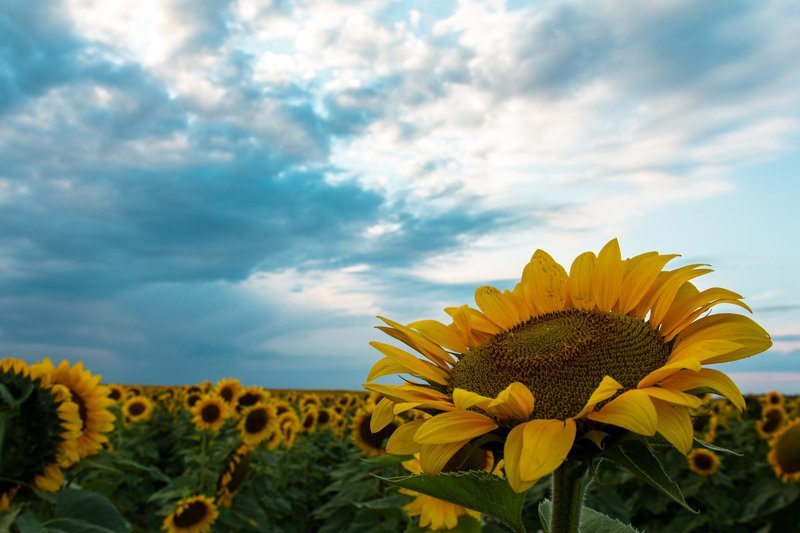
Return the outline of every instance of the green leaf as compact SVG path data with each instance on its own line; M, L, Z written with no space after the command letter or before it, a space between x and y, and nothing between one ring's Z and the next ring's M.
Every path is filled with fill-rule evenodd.
M20 533L46 533L46 530L36 517L36 516L29 512L26 512L17 518L14 525L16 526Z
M629 525L607 516L597 511L591 509L587 507L583 507L581 514L581 520L580 531L588 533L638 533L638 530Z
M462 472L444 473L436 476L420 475L392 478L380 478L389 483L457 504L494 517L510 526L514 531L524 532L521 512L524 501L524 493L516 494L504 479L482 471Z
M544 533L550 533L550 522L552 514L552 503L549 499L545 499L541 501L538 507L538 513L540 520Z
M628 441L604 451L604 457L623 467L667 496L685 508L693 513L699 513L687 504L677 484L668 476L659 460L649 447L645 443L638 441Z
M101 494L80 490L68 489L59 493L56 502L55 520L51 521L51 524L57 521L70 520L76 520L85 523L87 527L93 527L92 531L123 532L130 532L130 526L107 497Z
M733 451L729 449L706 442L700 439L695 437L694 441L701 446L710 450L733 455L740 457L743 457L743 454Z

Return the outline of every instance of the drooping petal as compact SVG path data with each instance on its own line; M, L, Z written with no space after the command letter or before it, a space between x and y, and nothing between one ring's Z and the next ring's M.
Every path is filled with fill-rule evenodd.
M485 409L493 415L505 420L525 421L529 419L534 409L534 397L530 390L523 384L518 382L513 382L505 389L499 393L497 397L488 404Z
M431 475L435 475L439 474L449 461L470 439L462 440L440 444L425 444L420 447L420 464L424 473Z
M484 415L476 412L463 410L456 410L439 414L428 420L420 427L415 436L415 441L421 444L443 444L466 439L467 440L480 436L497 428L497 424L491 419Z
M389 438L386 445L386 451L391 454L400 455L408 455L420 452L421 446L413 440L416 432L426 420L418 419L404 424L395 430Z
M529 263L525 266L522 276L523 293L529 308L539 314L563 310L567 299L567 285L568 279L567 274L563 267L559 264L548 254L541 250L536 250Z
M576 425L573 419L559 420L537 419L524 424L523 440L521 456L520 478L525 481L535 480L551 473L565 460L574 442L576 431Z
M440 367L446 367L455 363L453 357L437 344L429 340L422 334L408 327L384 317L377 317L401 335L392 335L397 339L424 355Z
M370 371L367 379L370 381L387 375L398 374L407 372L404 366L400 365L391 359L387 358L382 358L374 364Z
M653 404L657 413L658 420L657 427L657 432L659 433L678 450L685 455L691 450L693 441L693 429L690 417L686 407L665 402L657 399L653 399Z
M520 493L527 491L532 486L536 483L537 479L529 480L523 480L521 476L522 460L523 440L525 426L531 422L515 426L508 435L504 447L504 467L507 479L510 486L515 492Z
M587 415L589 419L618 426L642 435L651 436L655 434L657 426L657 414L648 394L638 389L634 389L625 392L605 405L598 411L592 412Z
M594 306L594 299L592 289L592 285L596 258L594 252L585 252L578 256L573 262L570 268L568 284L569 296L574 307L580 309L592 309Z
M622 389L623 385L618 382L610 376L605 376L592 394L582 410L572 418L577 419L582 418L593 409L595 405L614 396L618 390Z
M660 384L664 387L682 391L703 388L707 388L726 397L741 411L745 408L745 400L736 384L724 373L713 369L703 368L694 372L688 371L684 371L674 374L666 379Z
M438 366L418 358L407 352L389 344L374 341L369 343L372 346L399 365L404 366L406 372L416 375L441 385L447 385L449 373Z
M378 402L373 411L370 421L370 429L373 433L377 433L387 426L393 420L394 416L393 410L394 404L392 401L384 397Z
M462 337L452 325L446 325L434 320L422 320L411 323L407 326L416 330L433 342L451 351L462 353L466 352L468 348Z
M747 316L729 313L721 313L703 317L685 328L678 337L670 358L670 362L687 358L693 358L704 364L728 362L748 357L764 351L773 345L767 332L760 326Z
M610 311L616 303L619 297L624 271L619 245L617 239L611 239L601 250L598 255L593 274L592 291L594 301L600 311Z
M484 408L492 402L492 398L459 388L453 390L452 396L454 405L460 409L468 409L475 406L482 408Z

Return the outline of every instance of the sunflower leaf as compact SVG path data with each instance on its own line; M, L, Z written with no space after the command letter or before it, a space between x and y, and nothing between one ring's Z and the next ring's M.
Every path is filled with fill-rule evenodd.
M603 456L620 466L628 470L642 480L646 482L694 514L699 513L687 504L679 487L667 474L658 458L647 444L639 441L627 441L605 451Z
M581 521L579 531L583 533L640 533L636 529L631 526L597 511L584 506L581 511ZM548 499L544 499L538 506L538 513L544 533L550 533L550 527L552 512L552 501Z
M525 531L521 516L522 507L524 502L524 493L515 493L503 478L481 471L443 473L435 476L423 475L389 478L379 478L391 484L460 505L473 510L490 515L510 526L514 531L521 532Z
M695 437L694 440L696 443L705 448L710 450L742 457L743 454L734 451L702 440Z

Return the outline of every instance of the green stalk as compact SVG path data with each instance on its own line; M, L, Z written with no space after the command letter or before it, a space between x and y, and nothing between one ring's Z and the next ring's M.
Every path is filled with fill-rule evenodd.
M585 463L571 460L567 460L553 473L552 502L552 515L550 525L550 533L579 533L580 521L584 495L588 480L588 468Z

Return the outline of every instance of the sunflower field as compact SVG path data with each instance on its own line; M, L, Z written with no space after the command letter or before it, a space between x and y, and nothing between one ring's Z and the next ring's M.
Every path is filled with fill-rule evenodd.
M417 417L412 409L400 414L375 433L373 417L381 401L377 393L338 391L292 391L245 387L236 379L178 387L157 387L105 384L82 365L44 361L30 365L18 359L2 359L2 401L2 477L0 481L0 532L148 532L256 531L301 532L427 531L499 532L509 530L504 520L400 486L422 470L417 455L385 455L386 442L401 426ZM680 486L679 497L646 473L619 467L620 462L601 461L586 493L587 507L640 531L797 531L800 502L800 399L775 393L746 397L746 409L741 413L726 400L705 395L703 404L692 412L696 440L693 450L686 456L655 439L650 446L659 455L665 476ZM527 531L547 530L546 509L552 485L548 476L520 496L521 522ZM447 462L444 472L481 471L503 483L503 464L482 450Z

